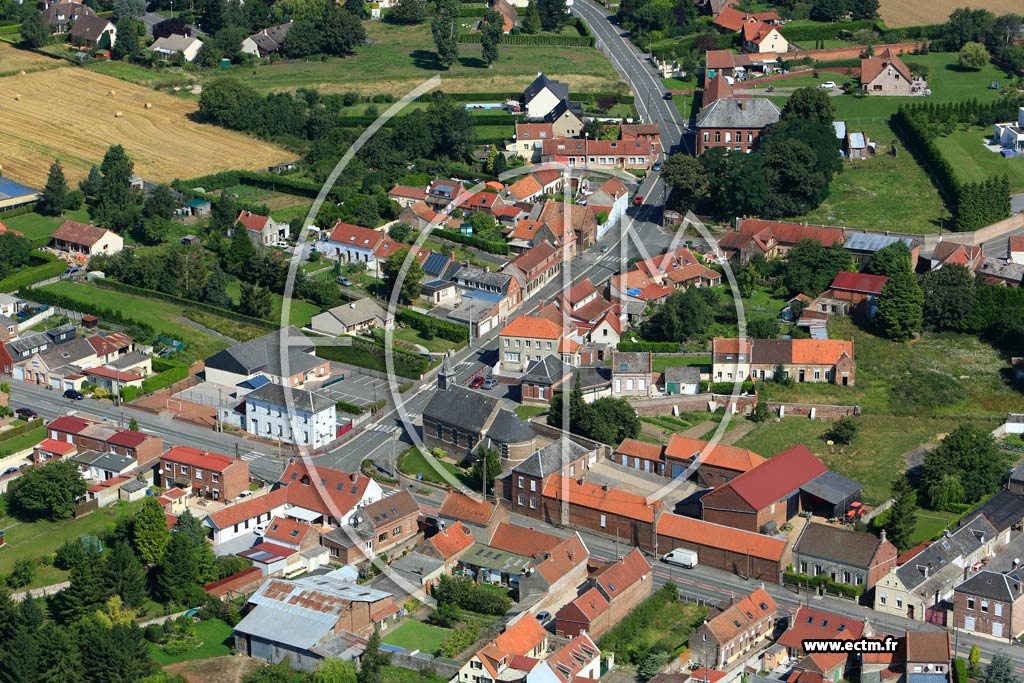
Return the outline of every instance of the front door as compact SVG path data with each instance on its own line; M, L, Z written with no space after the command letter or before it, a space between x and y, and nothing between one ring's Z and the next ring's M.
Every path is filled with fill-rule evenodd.
M907 618L910 619L914 619L914 606L912 605L908 605L907 614Z

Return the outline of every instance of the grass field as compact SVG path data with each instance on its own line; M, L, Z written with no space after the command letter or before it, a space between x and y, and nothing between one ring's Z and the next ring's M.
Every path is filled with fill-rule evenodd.
M62 216L47 216L36 213L29 213L18 216L3 219L3 223L12 230L20 231L27 239L35 241L49 238L64 221L71 220L89 224L89 213L84 207L76 211L68 211Z
M411 651L418 650L433 655L439 654L441 644L451 632L450 630L412 620L408 620L385 634L382 641L387 644L405 648Z
M458 349L464 347L467 343L457 343L446 340L436 336L432 339L425 339L417 330L410 328L406 328L395 331L394 338L410 344L417 344L426 348L428 352L435 353L442 353L452 349Z
M398 469L408 476L415 477L422 474L422 480L445 486L450 486L450 482L438 473L418 448L412 447L399 455L397 462ZM439 459L433 459L456 478L455 479L465 485L472 485L465 472L451 463Z
M114 525L118 518L134 515L141 506L142 500L130 503L119 503L77 519L54 522L40 521L28 523L20 522L7 515L5 509L0 515L0 528L5 530L5 546L0 552L0 573L6 574L11 571L16 560L27 558L35 560L54 551L67 540L75 540L87 535L94 535ZM67 580L67 572L51 566L38 566L31 587L45 586Z
M32 447L46 437L46 429L44 425L13 437L0 441L0 455L9 455ZM0 437L5 436L5 433L0 433Z
M172 68L152 69L142 66L122 61L101 61L90 64L87 68L91 71L113 77L147 87L155 87L172 82L177 83L187 80L196 80L194 74L190 74L179 68Z
M193 122L187 116L196 110L196 103L135 85L85 69L75 70L73 79L61 68L0 79L0 91L6 93L0 100L0 121L4 121L4 134L0 139L0 156L5 174L31 186L43 187L49 166L54 159L60 159L69 182L73 183L86 175L91 165L99 163L111 142L121 143L134 161L136 173L151 181L167 181L233 169L263 169L271 164L293 159L294 155L280 148L225 129ZM55 117L53 113L64 111L71 100L75 103L75 116ZM151 109L143 108L147 102L153 104Z
M983 141L992 134L991 128L972 127L960 127L948 136L938 136L935 141L944 158L949 161L961 182L982 181L993 175L1005 175L1009 178L1012 193L1024 192L1024 158L1007 159L996 153L990 151L983 146Z
M289 314L289 323L298 327L302 327L308 324L313 316L321 312L319 307L304 300L292 299ZM271 293L271 312L268 319L274 321L279 321L281 316L283 297L275 293ZM226 289L228 295L236 305L239 301L241 285L237 280L230 283Z
M105 307L118 309L130 317L150 325L161 334L184 341L185 347L179 360L188 361L204 358L227 347L228 343L191 327L182 324L175 319L185 316L184 308L177 304L140 297L110 290L101 290L91 285L68 282L58 282L43 287L48 291L54 291L81 301L90 303L100 300Z
M881 0L879 13L886 25L893 28L898 27L943 23L952 11L966 5L962 0ZM1018 0L977 0L966 6L976 9L988 9L999 15L1020 11L1021 7Z
M817 455L831 468L863 484L865 501L877 504L889 498L892 480L908 467L904 454L926 443L933 442L962 423L958 420L864 415L857 419L860 427L851 445L829 447L822 436L829 429L829 423L798 417L788 417L779 422L772 421L761 424L736 442L736 446L749 449L766 457L771 457L792 446L801 443Z
M258 204L266 204L273 217L278 220L284 220L283 216L287 214L289 219L292 215L305 215L313 202L308 198L256 187L249 185L236 185L224 189L223 192L243 201Z
M47 57L30 51L19 49L5 42L0 42L0 76L18 75L22 70L27 73L69 66L69 63L61 59Z
M1006 383L1000 372L1009 365L995 348L972 335L951 333L927 333L913 343L898 344L877 336L858 327L848 318L832 319L829 324L829 337L836 339L853 339L857 364L856 385L849 388L830 384L798 383L785 387L772 383L764 383L758 387L761 395L772 400L859 405L868 413L893 414L892 390L911 369L938 372L959 380L963 398L950 406L931 409L920 408L915 412L920 416L966 416L1005 417L1007 412L1024 412L1024 396Z
M400 26L379 22L365 23L368 36L375 43L361 46L356 55L346 58L333 58L327 61L284 61L255 66L237 66L218 71L215 75L235 77L262 91L288 90L304 86L317 88L322 92L356 91L364 94L381 93L402 95L435 75L443 79L439 89L449 92L520 92L542 71L551 78L568 83L571 92L610 92L624 89L607 59L595 48L576 48L501 46L499 59L488 69L482 64L480 45L459 44L460 58L449 70L440 69L435 62L434 46L428 22L417 26Z
M181 662L205 659L227 655L231 653L230 645L233 628L224 621L218 619L202 620L195 625L197 648L179 655L168 655L158 643L148 643L151 655L160 665L164 666Z
M911 544L915 545L922 542L936 540L950 524L958 518L957 514L948 512L918 509L915 527L910 539ZM870 526L872 530L879 530L885 527L889 514L886 510L871 521Z

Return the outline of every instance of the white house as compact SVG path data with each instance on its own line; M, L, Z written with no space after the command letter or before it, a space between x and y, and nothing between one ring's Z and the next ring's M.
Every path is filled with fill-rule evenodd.
M232 414L232 408L222 408L223 421L237 424L253 435L311 447L315 449L332 443L336 437L336 424L335 401L319 394L300 389L292 389L290 397L286 397L284 386L269 383L245 395L243 399L244 408L241 414Z
M1015 125L1011 122L995 124L993 141L997 143L1005 149L1012 150L1018 152L1024 152L1024 107L1020 107L1018 111L1018 119Z
M164 60L168 60L172 58L177 54L181 54L185 62L193 62L198 54L202 44L198 37L173 34L169 36L158 38L151 44L150 48Z
M269 216L260 215L243 209L236 220L236 224L244 226L251 241L257 246L270 246L289 237L290 227L288 223L276 221Z
M524 90L524 104L526 111L526 118L531 119L543 119L563 101L567 101L569 96L568 85L548 78L542 73L538 73L537 78Z
M348 263L367 263L367 269L372 269L375 262L374 252L383 238L383 233L371 229L338 221L330 231L325 239L319 247L319 251L329 258Z

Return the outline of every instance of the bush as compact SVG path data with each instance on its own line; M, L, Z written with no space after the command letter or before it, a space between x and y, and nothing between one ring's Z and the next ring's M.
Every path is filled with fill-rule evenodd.
M144 636L147 641L154 643L160 643L163 639L165 634L163 626L161 624L151 623L146 626L144 630Z
M184 654L193 650L196 646L192 640L187 638L175 638L166 643L163 647L164 652L169 656L176 656Z
M480 249L480 250L500 255L508 255L510 252L508 245L503 242L494 242L475 236L462 235L461 233L450 230L436 230L431 233L432 236Z
M864 585L851 586L833 581L827 575L810 576L787 569L784 573L784 582L788 584L795 584L816 589L822 589L827 592L849 598L857 598L861 596L865 589Z
M456 656L479 638L480 632L479 622L471 619L464 628L456 630L441 643L440 649L443 656L451 658Z
M847 445L851 443L857 432L859 426L853 417L846 416L836 420L825 434L827 439L839 444Z
M12 589L19 589L31 583L34 577L36 564L33 560L26 558L22 558L15 561L11 572L6 578L7 586Z
M399 321L406 325L415 329L428 339L436 336L449 341L457 343L469 342L469 329L462 325L417 312L407 308L401 311L398 316Z
M178 365L151 377L148 377L142 381L142 391L149 394L172 385L188 377L189 370L188 366L182 365ZM154 369L157 367L154 362Z
M129 403L137 399L139 388L134 386L125 386L120 388L119 392L120 398L122 402Z
M616 349L621 352L642 352L665 353L677 353L680 349L680 344L673 342L643 342L619 342Z
M893 385L891 403L895 415L913 414L923 408L935 408L955 404L962 396L960 385L956 380L946 374L930 370L911 370L898 384Z
M954 662L954 668L953 675L954 683L968 683L967 662L962 658L957 658Z
M77 539L65 541L57 550L55 554L53 563L56 568L64 570L69 570L84 558L86 554L85 549Z
M754 422L759 423L767 421L772 418L772 412L765 401L758 401L758 402L751 413L749 419Z

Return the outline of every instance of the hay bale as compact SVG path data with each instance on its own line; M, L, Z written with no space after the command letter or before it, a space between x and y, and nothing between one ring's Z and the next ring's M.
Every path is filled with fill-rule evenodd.
M115 118L121 118L123 117L123 113L122 111L118 111L114 113Z
M146 109L150 109L152 108L152 104L151 102L147 102L144 104L144 108Z
M22 97L22 95L20 94L15 94L14 97L15 101L20 101Z
M19 77L24 77L27 75L25 71L24 70L20 70L18 74Z
M116 91L112 89L110 90L108 90L108 96L112 97L116 96Z

